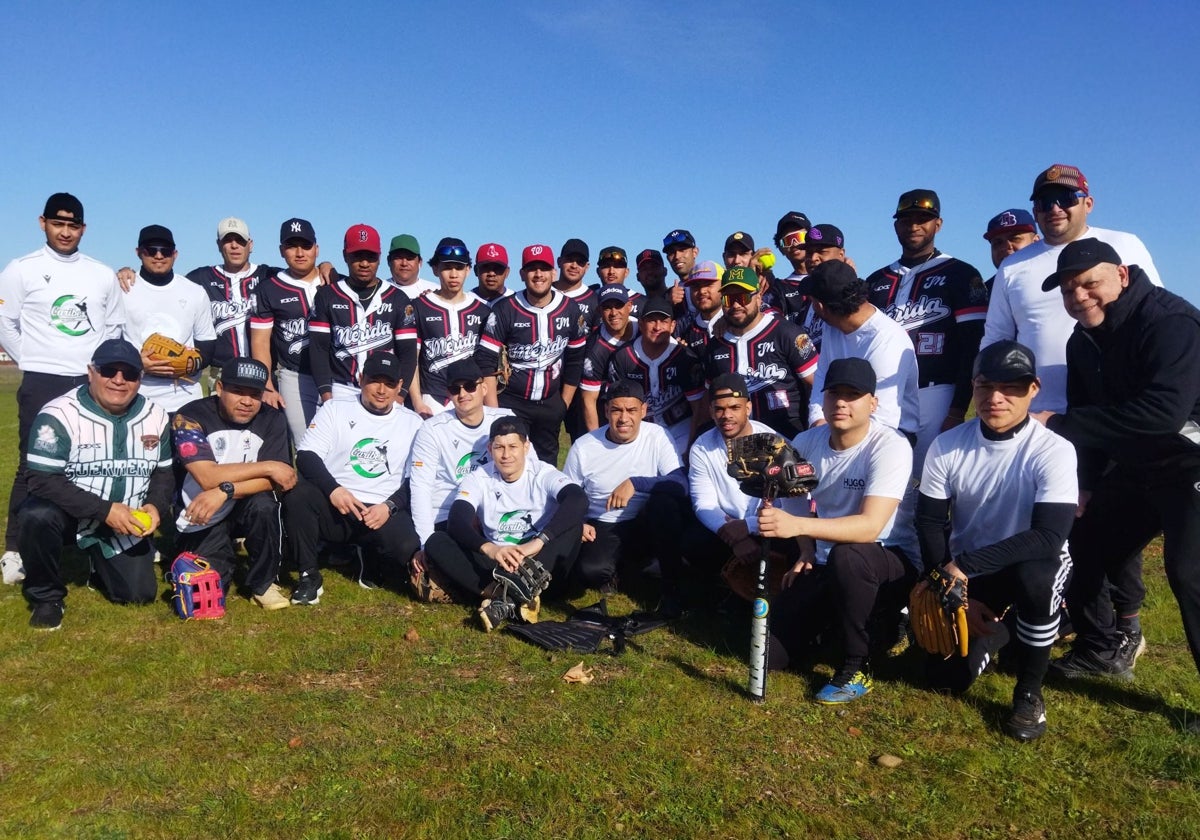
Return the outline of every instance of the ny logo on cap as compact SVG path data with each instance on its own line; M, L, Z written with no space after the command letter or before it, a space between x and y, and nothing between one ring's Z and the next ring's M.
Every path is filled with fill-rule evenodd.
M998 223L1000 227L1005 227L1014 226L1018 223L1014 213L1006 212L1001 215Z
M297 221L291 223L291 231L294 233L298 233L302 232L302 227L301 223Z

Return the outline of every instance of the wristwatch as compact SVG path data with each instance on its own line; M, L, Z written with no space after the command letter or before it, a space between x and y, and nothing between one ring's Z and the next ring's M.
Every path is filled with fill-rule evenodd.
M389 516L395 515L397 511L397 506L395 502L390 499L386 499L384 503L387 508L389 512Z
M227 500L231 500L233 498L235 491L235 485L231 482L226 481L220 483L217 488L226 494Z

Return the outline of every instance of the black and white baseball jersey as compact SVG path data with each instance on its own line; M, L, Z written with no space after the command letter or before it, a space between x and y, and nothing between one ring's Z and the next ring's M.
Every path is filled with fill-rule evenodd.
M285 414L280 410L264 404L248 424L237 424L223 418L218 407L218 395L191 401L173 416L172 437L177 460L184 466L192 462L209 461L218 464L253 463L273 460L291 465L291 444ZM179 533L203 530L223 520L232 510L236 500L228 499L204 525L196 524L185 518L186 507L204 490L190 472L186 472L179 490L181 500L176 527Z
M807 409L810 388L802 379L814 374L818 364L818 355L808 336L793 324L771 313L764 313L758 324L741 336L735 336L728 330L719 336L712 336L706 348L706 374L709 381L724 373L740 373L745 377L749 388L754 417L789 438L807 428Z
M934 255L924 263L909 269L896 262L871 274L866 280L870 302L903 327L912 339L918 362L918 388L934 385L962 385L965 377L969 379L970 364L977 352L988 305L988 292L978 271L969 264L935 250Z
M281 270L260 265L249 264L244 270L235 274L229 274L220 266L208 266L196 269L186 274L187 278L203 288L210 302L212 318L217 337L211 364L219 367L234 357L251 355L248 328L253 301L253 292L261 280L274 274Z
M640 336L631 343L617 350L609 359L607 381L611 384L623 379L639 382L645 394L646 415L644 421L662 426L676 442L677 451L683 452L686 448L692 414L692 404L703 397L705 389L703 363L689 348L672 338L666 350L656 358L650 358L643 345L643 340Z
M330 392L334 384L357 388L362 365L372 351L392 351L398 356L402 378L410 382L416 359L415 310L409 298L392 284L379 282L365 303L344 278L318 289L309 321L310 352L314 378L321 394Z
M696 313L692 320L679 337L680 341L688 346L699 358L704 358L706 348L709 340L713 334L714 328L723 314L723 310L718 309L711 318L706 319L702 314Z
M611 357L617 350L630 344L633 339L623 339L611 333L606 325L601 323L598 329L589 336L586 347L580 383L580 389L588 391L603 391L607 378L608 364ZM637 337L636 324L631 321L633 325L630 336Z
M271 356L278 367L308 375L312 373L309 351L309 337L308 322L320 283L299 281L285 271L262 280L255 289L250 319L251 329L271 329Z
M454 303L447 301L435 292L423 295L413 301L415 330L419 355L420 383L421 391L427 400L444 405L448 399L444 370L454 362L472 358L491 310L485 302L471 295L466 295L464 300Z
M593 331L599 323L599 300L598 293L590 287L582 284L570 290L560 290L566 296L576 303L584 317L588 326L589 331Z
M581 375L588 331L586 318L572 299L553 289L550 299L544 307L533 307L523 290L494 303L476 352L476 360L484 374L494 373L499 367L501 348L506 346L511 373L505 392L528 400L541 400L559 394L563 383L577 385Z

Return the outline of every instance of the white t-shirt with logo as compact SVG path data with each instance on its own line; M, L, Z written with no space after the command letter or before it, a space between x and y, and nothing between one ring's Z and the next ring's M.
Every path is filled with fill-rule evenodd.
M527 453L525 468L518 479L510 483L501 478L493 463L486 464L467 475L459 486L456 499L468 502L475 508L482 527L484 538L491 542L518 544L532 537L548 523L557 507L556 499L562 489L573 483L565 474L539 460L531 453Z
M491 425L499 417L513 415L510 409L484 406L482 422L476 427L470 427L460 420L452 409L425 421L413 440L410 474L413 522L422 545L434 531L435 525L447 519L460 484L467 475L490 460L487 445Z
M367 410L358 399L328 400L320 406L298 447L298 451L311 451L321 458L333 479L362 502L369 505L384 502L397 490L406 476L414 439L422 424L420 415L395 403L387 415L377 415ZM421 502L414 497L414 507Z
M608 426L604 426L581 437L572 445L564 464L564 473L583 488L589 499L587 518L607 522L627 521L636 517L649 499L649 493L635 492L626 507L606 510L607 500L615 488L631 477L647 477L664 476L680 468L681 462L667 430L655 424L642 422L636 439L621 445L607 438Z

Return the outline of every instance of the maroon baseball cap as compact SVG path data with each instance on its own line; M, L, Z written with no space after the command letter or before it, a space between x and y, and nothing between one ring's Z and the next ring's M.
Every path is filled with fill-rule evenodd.
M555 259L554 254L550 246L541 244L534 244L524 248L522 254L522 269L533 263L544 263L551 267L555 266Z
M367 251L377 254L381 254L381 239L377 230L367 224L357 224L348 229L344 238L344 251L350 253L361 251Z
M653 249L646 249L638 254L635 265L641 267L644 263L651 262L655 263L660 266L665 266L661 252Z
M1060 186L1084 193L1086 195L1090 194L1088 182L1084 175L1077 167L1063 164L1054 164L1037 176L1030 198L1031 201L1036 199L1039 192L1044 188L1050 186Z

